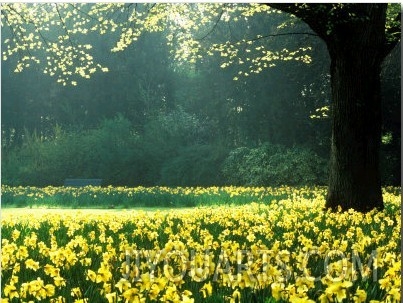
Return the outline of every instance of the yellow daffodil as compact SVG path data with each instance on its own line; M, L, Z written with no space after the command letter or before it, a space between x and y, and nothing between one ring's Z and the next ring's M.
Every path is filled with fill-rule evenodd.
M367 297L367 292L366 294L365 290L361 289L358 287L353 298L354 302L355 303L361 303L365 302Z
M82 298L82 293L80 288L78 287L74 287L76 288L72 288L71 291L71 296L73 297Z
M56 276L52 279L54 279L54 285L58 287L66 286L66 280L63 278L59 276Z
M97 275L94 271L90 270L88 270L87 273L87 279L92 280L90 281L95 282L97 277Z
M105 283L109 281L111 279L112 275L108 268L106 266L102 266L98 269L96 277L96 283L100 283L101 282Z
M15 241L19 238L20 235L20 231L16 229L14 229L11 236L14 242Z
M28 268L34 270L34 271L38 270L39 266L39 262L35 261L32 259L27 259L25 262L26 268Z
M347 291L346 293L347 288L351 287L352 285L353 284L349 281L345 281L341 282L335 282L326 288L325 292L328 296L329 297L336 297L337 301L340 302L344 299L347 298Z
M142 298L137 288L129 288L131 289L127 289L123 294L123 297L127 300L124 302L132 303L136 303L145 302L145 298Z
M117 293L115 292L111 293L109 293L105 295L106 299L107 297L108 303L116 303L118 299Z
M18 250L16 254L17 259L21 260L25 259L29 256L27 247L25 246L20 246L18 249Z
M127 280L122 278L123 279L120 279L118 283L115 284L115 288L116 286L119 290L121 294L122 293L131 287L131 283Z
M55 286L51 284L48 284L44 286L44 291L45 289L46 295L47 297L51 297L54 296L55 292Z
M19 297L19 294L17 288L12 284L13 285L6 284L4 288L4 295L10 299L17 298Z
M206 298L212 295L212 290L213 292L211 281L209 282L204 284L202 288L200 290L201 294L202 292L203 298Z

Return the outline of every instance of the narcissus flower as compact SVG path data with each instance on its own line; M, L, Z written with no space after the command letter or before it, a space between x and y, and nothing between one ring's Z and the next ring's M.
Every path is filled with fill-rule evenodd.
M344 282L339 281L341 282L335 282L327 287L325 291L329 298L333 297L337 297L336 298L338 302L342 302L343 299L347 298L347 294L346 290L353 285L352 282L348 281L342 281Z
M38 270L39 266L39 262L35 261L32 259L27 259L25 262L26 267L35 271Z
M365 290L361 289L358 287L355 293L353 298L354 302L355 303L361 303L365 302L367 297L367 292L366 294Z
M203 299L204 298L208 297L212 295L212 288L211 281L209 282L204 284L203 286L200 290L200 291L203 295Z
M17 288L13 284L11 285L5 285L4 290L4 295L10 299L17 298L19 297L19 294Z

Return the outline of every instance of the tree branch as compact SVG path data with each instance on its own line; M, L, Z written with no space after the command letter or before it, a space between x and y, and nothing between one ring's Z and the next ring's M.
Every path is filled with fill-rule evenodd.
M215 23L211 29L202 37L198 39L194 39L197 41L202 41L212 33L216 28L224 12L224 8L220 13L215 22ZM225 8L225 3L224 6Z
M21 32L20 28L14 28L14 27L10 21L6 12L6 10L2 10L2 17L3 15L5 19L7 24L11 31L12 35L16 42L17 44L18 42L22 43L24 41L19 36L24 37L24 33ZM9 10L16 14L25 22L27 22L26 21L23 15L22 15L18 12L11 6L8 6ZM20 58L21 61L23 57L23 51L21 48L18 48L18 54ZM30 49L25 49L24 51L26 51L30 56L31 57L32 56L29 50Z
M71 39L68 29L63 19L63 18L60 13L58 6L58 4L56 4L55 7L60 21L67 37L69 41L71 46L74 46L74 44Z
M306 35L310 36L319 37L318 35L314 33L304 32L291 32L289 33L270 34L262 36L259 36L255 38L247 40L245 41L256 41L262 39L273 37L283 36L296 35Z
M75 9L79 12L85 15L89 18L100 23L98 19L92 16L83 10L81 9L73 3L69 3L69 7L70 6L74 9Z
M289 13L294 15L306 23L317 35L319 37L326 41L327 40L326 27L326 22L323 20L328 20L331 9L333 4L302 4L296 3L292 4L284 3L266 3L272 8L280 10L284 12Z

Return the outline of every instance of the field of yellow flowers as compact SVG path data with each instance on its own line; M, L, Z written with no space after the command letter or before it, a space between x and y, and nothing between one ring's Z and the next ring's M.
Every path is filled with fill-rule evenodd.
M238 302L372 302L400 302L401 296L401 207L400 188L384 188L385 210L362 214L354 211L331 213L324 210L324 188L283 188L284 192L281 199L272 199L270 203L253 202L243 205L221 205L182 209L146 211L130 210L91 212L78 210L58 211L3 212L1 220L1 302ZM242 188L237 193L255 190Z

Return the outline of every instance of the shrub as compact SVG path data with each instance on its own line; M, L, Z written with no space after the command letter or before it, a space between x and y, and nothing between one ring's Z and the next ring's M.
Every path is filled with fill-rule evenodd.
M222 170L227 183L235 185L262 186L295 185L302 185L325 184L327 180L326 174L327 170L327 166L326 161L310 150L302 147L287 148L281 145L275 145L266 143L256 148L241 147L231 151L229 155L225 160Z
M223 183L220 168L221 164L225 158L226 154L226 150L218 146L206 145L193 145L180 151L178 156L167 161L162 168L161 173L161 184L171 186L203 186L220 185Z
M113 119L103 121L98 128L85 131L63 131L59 129L57 134L52 138L44 140L35 134L26 134L23 145L9 152L6 159L2 159L3 169L2 173L3 181L10 185L33 185L37 186L56 185L61 185L66 178L102 178L105 184L124 184L133 185L140 183L142 164L142 152L138 145L138 136L132 132L131 122L119 115Z

